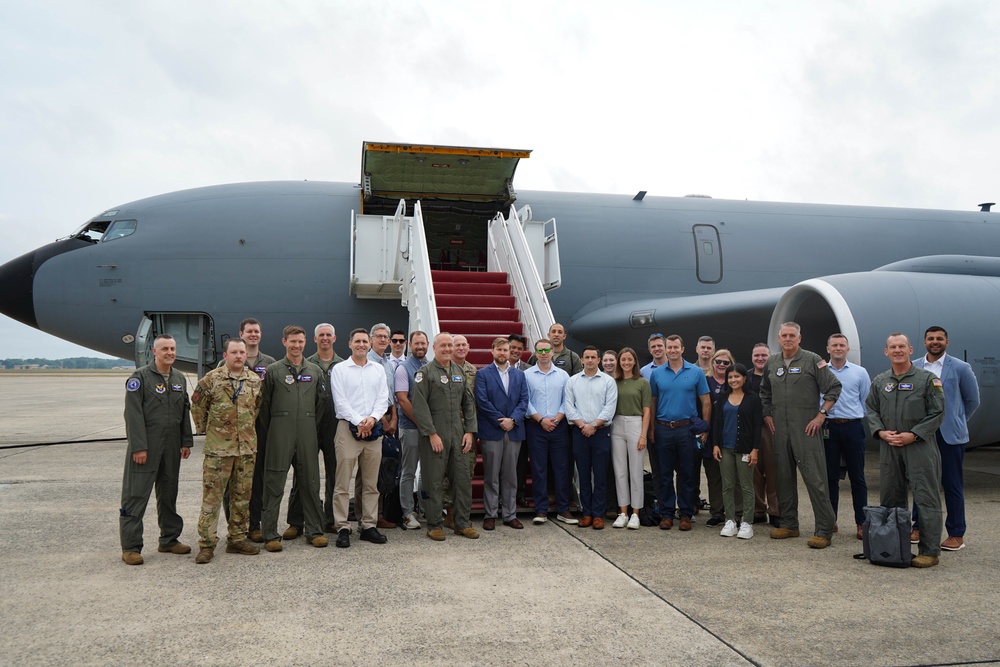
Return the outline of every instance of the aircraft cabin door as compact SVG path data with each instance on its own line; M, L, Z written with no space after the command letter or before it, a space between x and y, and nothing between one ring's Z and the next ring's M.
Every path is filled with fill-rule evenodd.
M175 338L177 361L195 365L199 379L216 365L218 358L214 344L214 323L211 317L204 313L147 313L140 322L135 341L135 358L137 368L146 365L153 360L153 344L157 335L170 334Z
M697 277L700 282L713 284L721 282L723 274L721 243L718 231L714 225L696 224L693 228L696 256L696 271Z

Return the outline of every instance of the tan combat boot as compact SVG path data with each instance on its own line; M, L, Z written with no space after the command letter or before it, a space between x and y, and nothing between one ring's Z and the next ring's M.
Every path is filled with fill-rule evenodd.
M122 554L122 561L129 565L142 565L144 561L140 553L133 551L123 551Z
M202 547L199 551L195 558L195 564L205 564L209 563L212 559L214 555L214 548Z

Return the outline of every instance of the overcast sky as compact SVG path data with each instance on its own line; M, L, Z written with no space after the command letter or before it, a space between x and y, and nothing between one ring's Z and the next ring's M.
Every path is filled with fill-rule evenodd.
M962 209L1000 197L996 149L1000 143L1000 2L857 2L357 2L307 1L159 2L4 0L0 13L0 256L0 264L74 230L94 214L128 201L173 190L227 182L288 179L358 181L363 140L533 149L516 173L515 188L666 195L707 194L720 198ZM0 316L0 358L92 354Z

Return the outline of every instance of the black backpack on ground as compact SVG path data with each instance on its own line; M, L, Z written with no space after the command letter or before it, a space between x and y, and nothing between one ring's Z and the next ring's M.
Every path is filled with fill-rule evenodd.
M377 485L382 501L382 508L383 516L387 521L399 524L403 519L400 498L399 485L401 469L401 462L399 458L383 457L380 466Z
M862 526L863 553L859 556L868 560L873 564L901 568L910 567L912 558L910 541L911 523L910 513L907 509L896 507L864 506L865 520Z

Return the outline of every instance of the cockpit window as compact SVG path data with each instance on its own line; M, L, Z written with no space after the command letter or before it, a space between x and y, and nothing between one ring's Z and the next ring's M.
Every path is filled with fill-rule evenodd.
M76 232L73 237L89 241L93 243L104 241L108 241L131 235L136 231L137 221L133 220L95 220L87 223Z
M116 220L111 223L110 227L105 234L102 240L106 242L112 240L131 235L136 231L137 220Z

